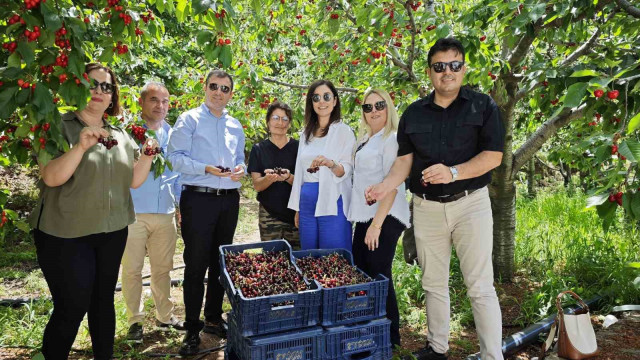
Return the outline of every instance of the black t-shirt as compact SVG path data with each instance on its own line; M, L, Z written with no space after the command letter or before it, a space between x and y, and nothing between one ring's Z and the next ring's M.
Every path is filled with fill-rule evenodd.
M288 169L292 174L294 173L299 143L298 140L292 139L281 149L267 139L253 146L250 154L248 168L249 173L255 172L265 176L264 169L273 169L277 167ZM258 192L257 199L271 215L280 220L292 224L294 223L295 211L287 208L292 186L286 182L274 182L265 190Z
M441 163L447 166L454 166L468 161L482 151L503 151L505 132L498 107L491 97L462 87L458 96L447 108L443 108L434 103L434 93L411 104L403 113L399 123L397 139L399 145L398 156L413 153L413 161L410 176L410 189L412 193L437 196L450 195L469 190L477 189L490 184L490 172L475 178L457 181L447 184L429 184L425 187L420 184L421 172L429 166Z

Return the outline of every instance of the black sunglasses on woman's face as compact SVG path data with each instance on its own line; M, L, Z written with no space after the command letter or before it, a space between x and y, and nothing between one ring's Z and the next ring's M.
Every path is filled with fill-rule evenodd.
M431 64L431 66L436 73L441 73L445 71L448 65L452 72L457 72L461 71L464 65L464 61L452 61L450 62L438 62Z
M214 91L218 90L218 87L224 94L229 93L230 89L231 88L225 85L219 85L215 83L209 83L208 88L210 89L208 90Z
M89 88L90 90L94 90L99 86L101 90L104 94L110 94L114 91L114 87L113 84L106 82L99 82L99 81L95 79L91 79L90 85Z
M376 110L380 111L385 109L386 107L386 103L383 99L382 101L379 101L374 104L363 104L362 107L363 112L368 113L372 112L374 107L375 107Z
M328 92L322 95L322 100L323 98L325 102L328 102L332 100L333 98L333 94ZM319 94L313 94L312 99L312 101L316 103L320 102L321 98L321 95Z

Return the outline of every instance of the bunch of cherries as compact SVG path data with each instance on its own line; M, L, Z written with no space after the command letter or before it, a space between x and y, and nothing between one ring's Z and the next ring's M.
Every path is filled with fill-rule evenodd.
M367 283L373 281L369 277L348 262L343 256L338 253L331 253L331 254L315 258L311 256L300 258L296 260L296 264L302 271L305 277L309 279L314 279L321 283L324 288L332 288L349 285ZM347 294L348 297L366 295L366 291L352 292Z
M318 172L320 168L317 165L316 167L312 167L307 169L306 171L309 173L313 173L311 174Z
M118 141L112 136L107 136L109 137L102 137L98 139L98 143L102 144L104 146L109 150L114 146L118 145Z
M231 172L231 169L229 167L225 167L221 165L217 165L216 167L221 170L219 171L222 173L227 173Z

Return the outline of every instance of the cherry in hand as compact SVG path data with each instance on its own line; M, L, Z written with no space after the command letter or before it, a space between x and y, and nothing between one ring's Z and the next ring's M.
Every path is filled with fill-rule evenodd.
M102 137L98 139L98 143L102 144L104 146L109 150L114 146L118 145L118 144L117 140L112 137L114 136L109 136L107 137Z
M313 174L314 173L316 173L320 169L317 165L316 167L308 168L306 171Z
M221 165L217 165L216 167L221 170L219 171L222 173L227 173L231 172L231 169L229 167L225 167Z

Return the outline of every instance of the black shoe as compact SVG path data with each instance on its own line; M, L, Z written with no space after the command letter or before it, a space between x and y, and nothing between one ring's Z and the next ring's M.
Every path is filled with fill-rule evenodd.
M182 356L189 356L198 354L199 352L200 337L198 331L187 331L187 332L184 338L181 346L178 353Z
M444 354L436 352L428 345L425 348L421 349L413 354L416 358L418 360L447 360L447 356Z
M227 335L227 327L225 322L221 319L220 320L213 322L205 320L205 324L203 330L206 333L215 335L222 339L226 339Z
M134 323L129 327L126 339L127 342L139 344L143 342L143 328L142 323Z
M184 332L186 329L184 326L184 322L180 321L176 318L172 316L170 319L169 323L163 323L156 319L155 324L156 324L156 328L161 331L169 331L170 329L174 329L180 332Z

